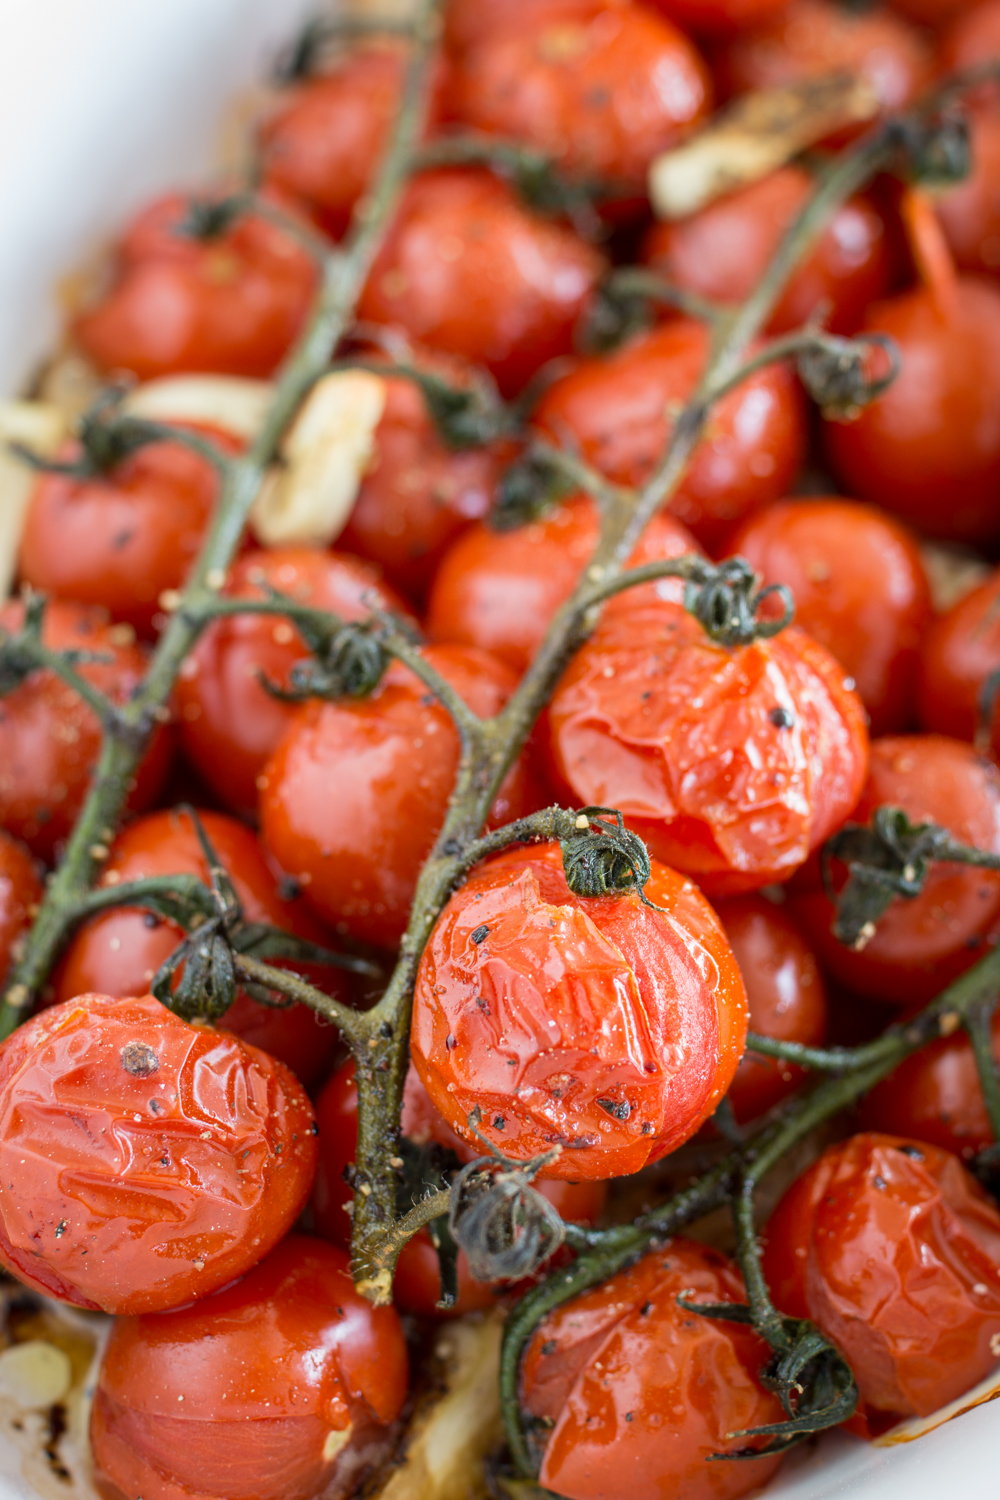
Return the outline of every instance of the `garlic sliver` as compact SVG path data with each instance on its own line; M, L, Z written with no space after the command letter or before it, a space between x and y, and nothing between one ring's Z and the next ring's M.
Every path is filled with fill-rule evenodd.
M235 376L206 374L162 377L148 382L129 391L122 404L122 410L131 415L159 422L188 422L217 427L246 442L251 441L260 430L274 398L275 386L270 382Z
M15 574L18 550L29 500L38 476L30 466L10 451L9 444L18 442L44 456L51 456L69 432L65 413L54 405L39 402L0 400L0 600L7 597Z

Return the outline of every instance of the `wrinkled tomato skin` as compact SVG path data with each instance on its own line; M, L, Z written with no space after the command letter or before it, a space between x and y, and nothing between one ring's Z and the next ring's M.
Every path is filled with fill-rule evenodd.
M866 1130L892 1132L930 1143L966 1159L989 1146L994 1138L987 1114L972 1047L964 1030L921 1047L864 1097L860 1106L860 1121ZM1000 1064L1000 1017L995 1016L992 1026L992 1043L995 1060Z
M437 170L417 175L405 189L400 209L380 251L359 302L358 317L376 324L400 324L413 338L433 348L488 366L506 396L517 392L546 360L571 353L573 330L603 271L603 257L566 225L534 215L519 203L512 189L483 168Z
M795 896L788 909L827 970L851 989L881 1002L905 1005L924 1004L982 957L984 941L1000 915L1000 873L953 864L932 863L921 894L910 900L894 900L878 923L875 934L860 952L844 946L831 933L835 908L822 889ZM959 842L1000 854L1000 772L968 744L935 735L885 737L872 743L868 778L851 819L865 824L878 805L901 807L915 824L930 820L946 827Z
M521 1378L521 1402L526 1411L552 1425L544 1447L540 1483L570 1500L723 1500L735 1500L766 1483L780 1463L780 1456L726 1463L708 1461L715 1453L733 1451L733 1432L785 1419L778 1399L762 1386L757 1373L767 1362L768 1348L751 1328L690 1313L677 1304L681 1296L698 1303L745 1302L743 1283L734 1266L715 1250L678 1237L628 1269L557 1308L539 1325L525 1353Z
M673 424L670 412L681 407L694 391L708 358L709 334L704 324L677 318L633 339L612 354L586 359L548 388L535 410L534 423L546 439L564 446L568 438L579 443L583 456L609 478L621 484L640 485L650 477L665 450ZM805 420L801 395L791 372L782 365L773 365L749 378L715 406L708 428L669 507L710 552L742 517L787 492L800 466L805 448Z
M380 1452L381 1429L398 1417L406 1397L409 1361L397 1314L391 1308L374 1308L355 1292L346 1254L313 1238L293 1234L239 1282L192 1306L168 1314L120 1319L114 1325L100 1367L91 1418L91 1439L98 1489L105 1500L176 1500L226 1496L230 1500L339 1500L353 1489L363 1471Z
M634 893L619 899L576 897L567 886L558 844L504 854L475 873L447 904L422 955L415 994L411 1048L413 1063L436 1108L459 1137L471 1142L470 1113L481 1108L480 1133L507 1156L523 1161L561 1144L564 1152L541 1170L547 1178L599 1180L634 1172L689 1139L714 1109L733 1077L746 1040L746 999L738 968L714 913L691 882L657 863L646 889L650 900L668 909L666 915L641 904Z
M434 581L428 603L427 627L432 640L461 642L488 650L521 675L537 653L559 607L568 599L593 555L600 534L597 508L589 497L577 496L562 503L541 518L508 532L495 532L484 522L470 528L445 555ZM700 553L699 546L684 526L670 515L660 513L649 523L628 564L633 567L662 558ZM683 583L665 579L609 601L604 611L648 596L683 599Z
M606 616L568 667L551 701L543 725L554 786L574 804L618 807L655 857L693 877L711 898L745 893L788 878L848 815L860 795L867 767L867 737L863 706L845 683L843 670L822 647L794 626L751 645L728 648L714 644L683 606L661 601Z
M182 748L202 778L227 808L242 815L255 812L258 798L257 779L296 712L294 706L269 693L258 675L287 690L291 667L310 653L295 627L284 617L244 614L210 624L181 667L175 690ZM406 618L408 611L401 598L383 582L380 571L370 563L345 554L295 545L245 553L231 568L225 591L232 597L264 598L270 588L316 608L330 610L349 622L369 615L368 595L383 608Z
M0 1048L0 1163L5 1189L0 1204L0 1261L30 1287L71 1304L118 1314L159 1312L209 1294L253 1267L291 1227L309 1195L316 1161L312 1107L297 1080L282 1064L227 1032L189 1025L149 996L121 1000L89 993L43 1011L23 1024Z
M0 978L4 975L10 963L14 943L33 917L35 908L42 898L42 886L34 861L26 848L0 828Z
M90 919L76 931L54 976L55 999L62 1002L89 991L120 997L146 993L155 972L185 937L179 926L136 908L119 907ZM283 899L254 834L246 826L222 814L202 810L199 815L207 837L231 879L247 922L262 922L322 945L329 940L300 900ZM128 824L117 836L102 872L101 883L109 886L157 875L192 874L208 885L211 874L189 815L179 810L153 812ZM225 1028L282 1061L307 1087L319 1077L336 1043L336 1032L302 1005L280 1008L261 1005L241 990L224 1019ZM327 993L344 1002L348 989L340 970L279 960L278 965L302 972Z
M980 692L987 679L1000 667L1000 574L999 570L932 622L925 638L920 661L919 704L921 726L926 730L968 740L975 738L980 719Z
M989 1373L998 1358L990 1347L1000 1331L1000 1213L956 1157L929 1144L892 1135L860 1134L829 1148L787 1192L766 1227L763 1267L776 1306L788 1315L808 1317L839 1347L851 1365L864 1404L870 1412L924 1416L952 1401Z
M747 996L750 1031L774 1039L818 1046L825 1040L827 1016L826 995L817 960L797 928L779 907L757 894L716 902L716 910L741 972ZM805 1080L802 1069L749 1051L742 1057L727 1096L740 1123L754 1119L789 1095Z
M995 416L1000 393L1000 289L982 280L964 276L957 281L954 307L946 314L926 288L916 288L871 306L865 318L862 331L886 333L897 343L902 370L887 391L851 422L824 422L826 450L836 475L848 493L884 506L921 531L943 539L982 543L1000 535L995 495L1000 484L1000 425Z
M101 750L101 729L96 715L71 688L47 670L36 670L0 701L0 826L24 842L36 857L51 862L62 840L69 836L83 803ZM138 645L122 641L123 626L109 626L105 611L57 599L46 607L42 632L43 643L50 648L82 650L109 657L109 661L81 663L76 670L117 704L127 703L146 672L146 655ZM134 777L127 804L134 813L153 803L167 775L173 743L163 728L157 728ZM25 611L21 602L9 602L0 609L0 627L11 632L21 629Z
M719 200L687 219L654 224L643 241L642 259L674 283L718 303L741 303L762 277L785 231L814 190L814 179L801 167L787 166ZM840 206L819 238L813 252L793 274L767 325L776 335L802 326L820 304L829 309L823 325L837 334L850 334L859 326L868 303L886 293L894 267L883 217L867 197L854 197Z
M904 526L873 508L837 497L782 501L753 516L731 539L731 552L747 557L766 585L785 583L795 600L795 622L830 652L852 677L869 717L871 734L880 735L909 729L914 722L919 646L931 619L930 593L915 537Z
M73 321L73 335L88 356L101 370L130 372L142 381L173 373L204 371L258 377L270 375L288 350L308 315L318 278L314 260L289 232L258 215L243 215L226 231L204 242L179 231L191 201L180 195L169 195L146 208L126 232L119 249L117 278L105 297Z
M360 941L387 948L396 945L405 930L417 878L443 822L459 760L459 738L448 713L407 668L393 662L373 695L363 700L313 701L298 710L260 778L260 816L263 841L280 867L299 881L307 901L321 918ZM517 682L508 668L485 653L462 645L426 647L424 654L476 713L487 718L499 712ZM545 805L547 796L522 753L503 782L490 814L495 827Z

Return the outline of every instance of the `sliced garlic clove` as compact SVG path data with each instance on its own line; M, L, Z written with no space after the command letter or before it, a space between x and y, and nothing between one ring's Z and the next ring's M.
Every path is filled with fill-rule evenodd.
M72 1381L72 1364L68 1355L60 1348L44 1340L36 1339L10 1346L0 1354L0 1393L14 1399L18 1405L28 1410L47 1408L63 1400L69 1391Z
M234 376L206 374L162 377L145 383L129 391L122 402L122 410L130 415L160 422L188 422L217 427L248 443L258 434L274 398L275 386L270 382Z
M0 400L0 599L6 599L15 575L18 552L27 506L38 475L29 465L9 450L10 443L20 443L44 456L50 456L68 434L68 422L65 412L55 405L40 402Z

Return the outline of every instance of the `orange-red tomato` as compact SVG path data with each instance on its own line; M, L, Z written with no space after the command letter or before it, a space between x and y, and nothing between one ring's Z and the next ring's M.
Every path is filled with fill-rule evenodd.
M976 8L982 0L889 0L891 8L918 26L940 28L965 13Z
M34 914L34 910L42 895L42 887L34 861L24 846L0 828L0 977L5 973L10 963L15 942Z
M545 20L576 22L592 16L595 0L450 0L444 14L444 35L446 44L452 52L461 55L465 49L480 43L495 34L513 31L522 33ZM633 0L602 0L603 8L611 10L629 8Z
M375 1456L382 1457L381 1430L399 1416L407 1393L408 1361L403 1333L393 1309L373 1307L355 1292L345 1254L315 1239L293 1234L241 1280L212 1297L172 1313L116 1320L103 1356L94 1397L90 1433L99 1491L110 1500L141 1495L147 1500L214 1495L233 1500L311 1500L319 1494L335 1500L351 1492Z
M287 351L307 316L317 281L316 263L290 232L259 215L245 214L222 232L203 239L182 232L193 200L174 193L148 206L127 229L119 246L117 276L111 288L98 302L75 319L71 330L87 355L103 370L124 370L144 379L181 371L213 371L249 376L269 376Z
M1000 574L999 570L932 622L925 638L920 660L919 706L922 728L971 741L975 735L980 721L980 692L987 678L1000 667Z
M495 533L484 522L470 528L447 552L436 575L428 603L427 629L433 640L461 642L486 649L522 674L536 654L557 611L569 597L592 556L599 537L599 517L590 497L576 496L536 520L509 532ZM670 515L660 514L651 521L630 560L630 566L701 551L687 529ZM683 599L683 583L665 579L611 600L605 609L614 609L622 599L657 597Z
M410 1055L434 1105L458 1136L473 1141L468 1117L476 1107L483 1112L479 1130L493 1145L515 1160L526 1160L560 1144L563 1153L542 1170L547 1177L600 1180L637 1171L690 1138L714 1109L733 1078L746 1038L746 999L739 971L717 919L693 883L656 863L646 893L666 914L642 905L634 892L620 898L577 898L567 887L558 844L508 852L475 872L445 906L421 959L414 1000Z
M547 713L548 746L557 783L575 803L618 807L655 856L694 877L709 895L734 895L788 878L848 815L861 792L868 760L863 706L845 683L843 669L805 633L792 626L771 639L729 649L713 643L683 606L660 601L607 615L564 673Z
M603 256L565 225L533 214L519 202L512 189L484 168L425 171L410 182L359 302L358 317L377 323L401 324L412 337L431 347L488 366L506 395L518 391L545 361L571 352L574 325L588 301L604 268Z
M835 909L823 890L815 890L794 898L789 910L826 968L851 989L883 1002L908 1005L926 1002L982 956L982 944L1000 914L1000 873L942 862L931 867L919 897L893 900L864 949L856 950L841 944L830 931ZM868 778L851 819L863 825L880 804L901 807L915 824L930 820L947 828L958 841L1000 854L1000 774L992 763L976 754L971 745L937 735L891 736L872 742Z
M443 823L459 759L459 736L447 712L410 671L394 661L375 692L364 701L312 702L297 711L261 777L260 815L263 840L282 869L295 876L318 915L359 940L389 947L397 943L405 930L418 874ZM481 718L496 714L513 691L516 680L508 668L485 653L462 645L426 647L425 656ZM495 826L534 810L546 801L522 753L501 786L490 817Z
M184 932L173 923L133 907L117 907L87 921L75 933L54 977L55 999L62 1002L87 991L123 997L146 993L156 971L182 940ZM206 811L199 814L206 835L233 883L247 922L262 922L320 944L326 943L325 934L300 901L285 898L267 865L256 837L246 826L225 815ZM189 814L181 810L153 812L130 823L118 834L102 873L101 885L116 885L156 875L193 874L208 885L211 873ZM301 1004L283 1008L261 1005L241 990L221 1023L245 1041L268 1052L291 1068L304 1083L311 1084L321 1073L336 1042L336 1032ZM307 974L311 981L341 1000L346 998L342 971L280 960L278 964Z
M34 855L50 861L71 830L87 793L101 745L101 730L96 716L83 700L48 669L36 670L0 701L0 826L26 843ZM127 625L110 626L103 610L63 601L53 601L46 609L41 639L50 649L91 651L111 660L80 664L79 672L117 704L128 701L144 675L147 660ZM171 746L168 736L158 728L137 771L128 802L129 809L137 812L155 800L168 770ZM16 632L22 625L25 610L20 602L9 602L0 609L0 629Z
M571 1500L605 1500L625 1494L633 1500L662 1500L666 1494L687 1500L735 1500L765 1483L780 1464L780 1456L726 1463L709 1461L720 1452L731 1452L739 1443L733 1432L786 1419L777 1397L762 1386L758 1373L768 1360L768 1348L751 1328L693 1314L677 1304L679 1297L702 1303L746 1302L742 1280L732 1262L706 1246L677 1237L633 1266L557 1308L539 1325L527 1350L521 1374L521 1405L547 1429L539 1482Z
M642 259L674 283L721 304L741 303L762 277L784 233L813 191L813 178L803 168L792 165L780 169L754 183L720 199L687 219L655 224L643 240ZM782 333L801 326L822 303L825 311L824 325L839 334L855 331L869 302L887 292L892 271L892 257L882 216L868 197L856 196L839 206L812 251L790 279L768 323L769 332Z
M986 0L969 8L963 7L963 13L955 19L942 41L939 56L941 70L946 73L975 66L990 58L1000 56L1000 0ZM983 101L976 95L977 105Z
M122 1000L88 993L43 1011L22 1025L0 1048L0 1170L5 1187L0 1204L0 1261L29 1286L74 1305L126 1314L162 1311L210 1293L248 1271L285 1235L308 1198L317 1157L312 1109L299 1083L282 1064L227 1032L185 1023L150 996Z
M785 583L795 599L795 621L834 656L854 680L875 735L908 729L914 720L919 646L931 618L929 589L916 541L906 528L871 507L837 497L782 501L753 516L729 541L732 552L747 557L765 584Z
M536 407L534 422L546 438L560 444L575 440L585 457L608 477L622 484L640 484L649 478L663 454L678 411L694 391L709 356L710 333L703 323L677 318L635 338L614 353L585 360L549 387ZM800 392L790 371L780 364L759 371L719 402L682 482L670 502L670 509L710 551L738 519L788 491L800 466L805 448L805 420Z
M257 802L257 778L294 715L294 706L268 692L260 676L287 690L291 666L308 655L308 649L292 623L280 616L247 614L216 621L205 631L181 667L176 692L182 746L188 758L222 802L238 813L254 812ZM259 600L273 589L307 605L331 611L346 621L360 620L369 614L368 598L381 607L404 616L408 610L397 594L383 583L380 571L370 563L345 554L297 546L246 552L231 568L225 592L232 596Z
M957 264L965 270L996 276L1000 273L1000 114L980 111L970 113L969 124L971 135L972 167L967 179L935 199L935 205L948 243Z
M1000 1213L956 1157L931 1145L891 1135L861 1134L831 1147L787 1192L767 1225L764 1271L777 1307L790 1316L809 1317L848 1359L866 1408L877 1413L926 1415L959 1396L996 1366L995 1344L1000 1334Z

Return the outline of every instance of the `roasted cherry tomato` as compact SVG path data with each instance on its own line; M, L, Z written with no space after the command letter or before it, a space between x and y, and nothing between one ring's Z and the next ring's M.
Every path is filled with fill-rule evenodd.
M93 710L50 669L34 671L0 701L0 826L24 841L37 857L51 860L60 842L70 834L86 795L101 746L101 729ZM129 700L145 673L146 659L128 625L110 626L103 610L56 600L46 608L41 638L50 649L88 651L108 660L81 663L78 669L83 676L119 705ZM167 774L171 748L168 736L158 728L138 771L129 798L129 809L139 811L153 802ZM25 610L18 601L0 607L0 630L17 631L22 625Z
M691 875L711 895L740 894L789 877L849 814L861 792L868 760L863 706L845 682L843 669L805 633L793 627L744 647L714 645L695 618L678 604L662 601L608 614L565 672L547 712L548 743L555 781L576 804L616 806L656 857Z
M257 802L257 779L294 714L294 706L267 692L265 681L287 690L291 666L308 655L308 648L289 620L280 616L245 614L212 623L181 667L176 690L182 745L188 758L222 802L239 813L254 812ZM265 598L272 589L318 609L330 610L348 622L368 616L368 599L385 609L406 616L407 610L401 599L383 583L379 570L369 563L351 556L296 545L246 553L231 568L225 592L236 597Z
M926 1002L982 956L982 943L1000 915L1000 873L951 863L932 864L920 896L894 900L878 922L874 935L860 950L843 945L831 932L835 908L823 890L796 896L789 909L826 968L850 988L880 1001L908 1005ZM946 827L959 842L1000 854L1000 772L967 744L936 735L884 737L871 745L869 775L851 819L863 825L880 804L902 808L915 825L928 820Z
M10 963L15 942L34 915L34 910L42 895L42 886L33 860L29 852L19 842L0 829L0 978L5 973Z
M268 376L284 356L306 319L318 281L316 263L291 232L260 215L245 214L223 229L198 232L198 215L210 217L212 205L174 194L159 200L143 211L126 231L119 248L118 275L109 292L73 322L73 334L85 352L102 370L127 370L142 379L183 371L210 371L252 376Z
M730 540L731 551L747 557L766 585L784 582L793 592L796 622L827 649L854 679L859 695L868 712L873 735L908 729L914 720L919 646L931 616L929 588L915 538L898 522L871 507L836 498L781 501L752 517Z
M919 705L922 726L926 729L971 741L980 727L981 711L980 695L987 680L1000 666L1000 574L1000 569L932 623L925 638L920 660Z
M444 12L444 33L446 44L453 53L460 55L468 48L482 42L492 35L513 31L525 32L545 20L576 22L587 19L593 14L594 0L450 0ZM630 8L633 0L603 0L604 7L610 10Z
M968 271L996 276L1000 271L1000 115L992 112L972 112L969 122L971 136L972 168L966 179L936 199L936 207L949 245L958 265Z
M484 522L469 529L448 551L435 578L429 600L427 627L433 640L465 642L486 649L522 674L537 652L560 605L568 599L593 554L599 535L599 518L593 501L579 495L560 505L540 519L508 532L496 533ZM687 529L670 515L659 514L646 529L630 561L630 566L701 551ZM683 599L683 583L666 579L627 594L621 598L666 597ZM616 597L605 608L613 608L620 602Z
M376 323L401 324L412 337L436 349L487 365L506 394L518 391L545 361L571 352L574 325L591 295L603 269L603 257L565 225L534 215L518 201L512 189L483 168L441 170L420 174L407 186L396 220L381 249L359 303L358 316Z
M943 73L958 71L981 64L988 59L1000 56L1000 0L985 0L985 2L962 8L964 13L955 19L942 41L940 52L940 63ZM995 86L987 85L987 99L995 98ZM986 101L978 94L973 97L977 106Z
M769 1349L751 1328L691 1313L679 1305L679 1297L702 1303L745 1303L744 1285L732 1262L706 1246L677 1237L630 1268L557 1308L540 1324L526 1352L521 1374L521 1404L538 1422L544 1449L539 1483L572 1500L603 1500L626 1495L632 1499L735 1500L768 1481L780 1462L780 1456L726 1463L710 1461L719 1453L732 1452L739 1441L733 1433L785 1419L778 1397L764 1389L758 1374L768 1360Z
M472 875L445 907L422 956L415 993L411 1047L412 1060L435 1106L458 1136L473 1141L468 1116L479 1108L481 1135L514 1160L526 1160L559 1145L564 1151L542 1170L547 1177L598 1180L634 1172L688 1140L712 1112L730 1084L744 1048L747 1000L736 963L713 911L692 883L656 863L646 893L665 913L651 909L633 892L622 897L582 898L569 892L558 844L505 853Z
M71 1304L116 1313L158 1312L206 1295L251 1269L291 1227L309 1195L316 1161L313 1112L300 1084L282 1064L227 1032L183 1022L150 996L122 1000L88 993L43 1011L22 1025L0 1048L0 1169L5 1187L0 1204L0 1260L27 1285Z
M123 997L146 993L154 974L185 937L179 926L136 908L118 907L92 918L77 930L55 975L56 1000L63 1001L88 991ZM285 899L266 863L255 835L244 825L219 813L202 812L199 817L208 839L232 881L247 921L265 923L322 945L328 940L300 899ZM115 885L157 875L192 874L208 885L211 873L189 812L180 809L153 813L129 823L116 838L101 876L102 885ZM320 1075L336 1041L336 1032L300 1004L285 1008L261 1005L241 991L221 1024L244 1040L268 1052L291 1068L304 1083L311 1084ZM347 997L341 971L278 960L279 965L303 972L328 993L342 1000Z
M809 1317L846 1356L869 1414L926 1415L960 1396L996 1366L1000 1329L1000 1213L956 1157L931 1145L892 1135L862 1134L827 1149L786 1194L767 1225L764 1271L777 1307L790 1316Z
M676 284L719 304L741 303L761 279L783 235L815 188L810 174L798 166L787 166L717 201L687 219L653 225L643 242L642 259ZM812 253L793 274L769 321L768 330L778 334L801 326L821 304L825 310L824 326L839 334L854 332L868 303L887 292L892 271L892 258L882 217L868 197L853 197L839 207L820 236Z
M361 701L313 702L298 710L261 777L260 814L263 839L280 866L300 882L307 899L321 917L358 939L391 948L404 933L417 878L444 819L459 759L459 736L445 709L408 669L393 662L373 695ZM424 655L479 716L496 715L513 690L516 679L507 667L481 651L461 645L428 646ZM498 825L543 806L546 800L523 754L508 774L493 805L491 820Z
M354 1291L346 1254L315 1239L293 1234L241 1280L212 1297L170 1314L118 1319L104 1352L95 1390L90 1432L98 1488L109 1500L140 1495L146 1500L178 1500L179 1496L224 1495L229 1500L343 1500L374 1460L385 1456L384 1428L399 1416L407 1394L408 1358L399 1319L391 1308L374 1308Z
M635 338L610 355L587 359L548 388L536 408L534 422L549 441L577 441L585 457L608 477L622 484L640 484L649 478L663 455L677 412L693 393L709 356L710 333L703 323L677 318ZM710 551L738 519L788 491L800 466L805 447L805 420L800 394L790 370L774 364L752 376L718 403L682 482L670 502L670 509Z
M982 0L889 0L890 7L917 26L939 28L976 7Z

